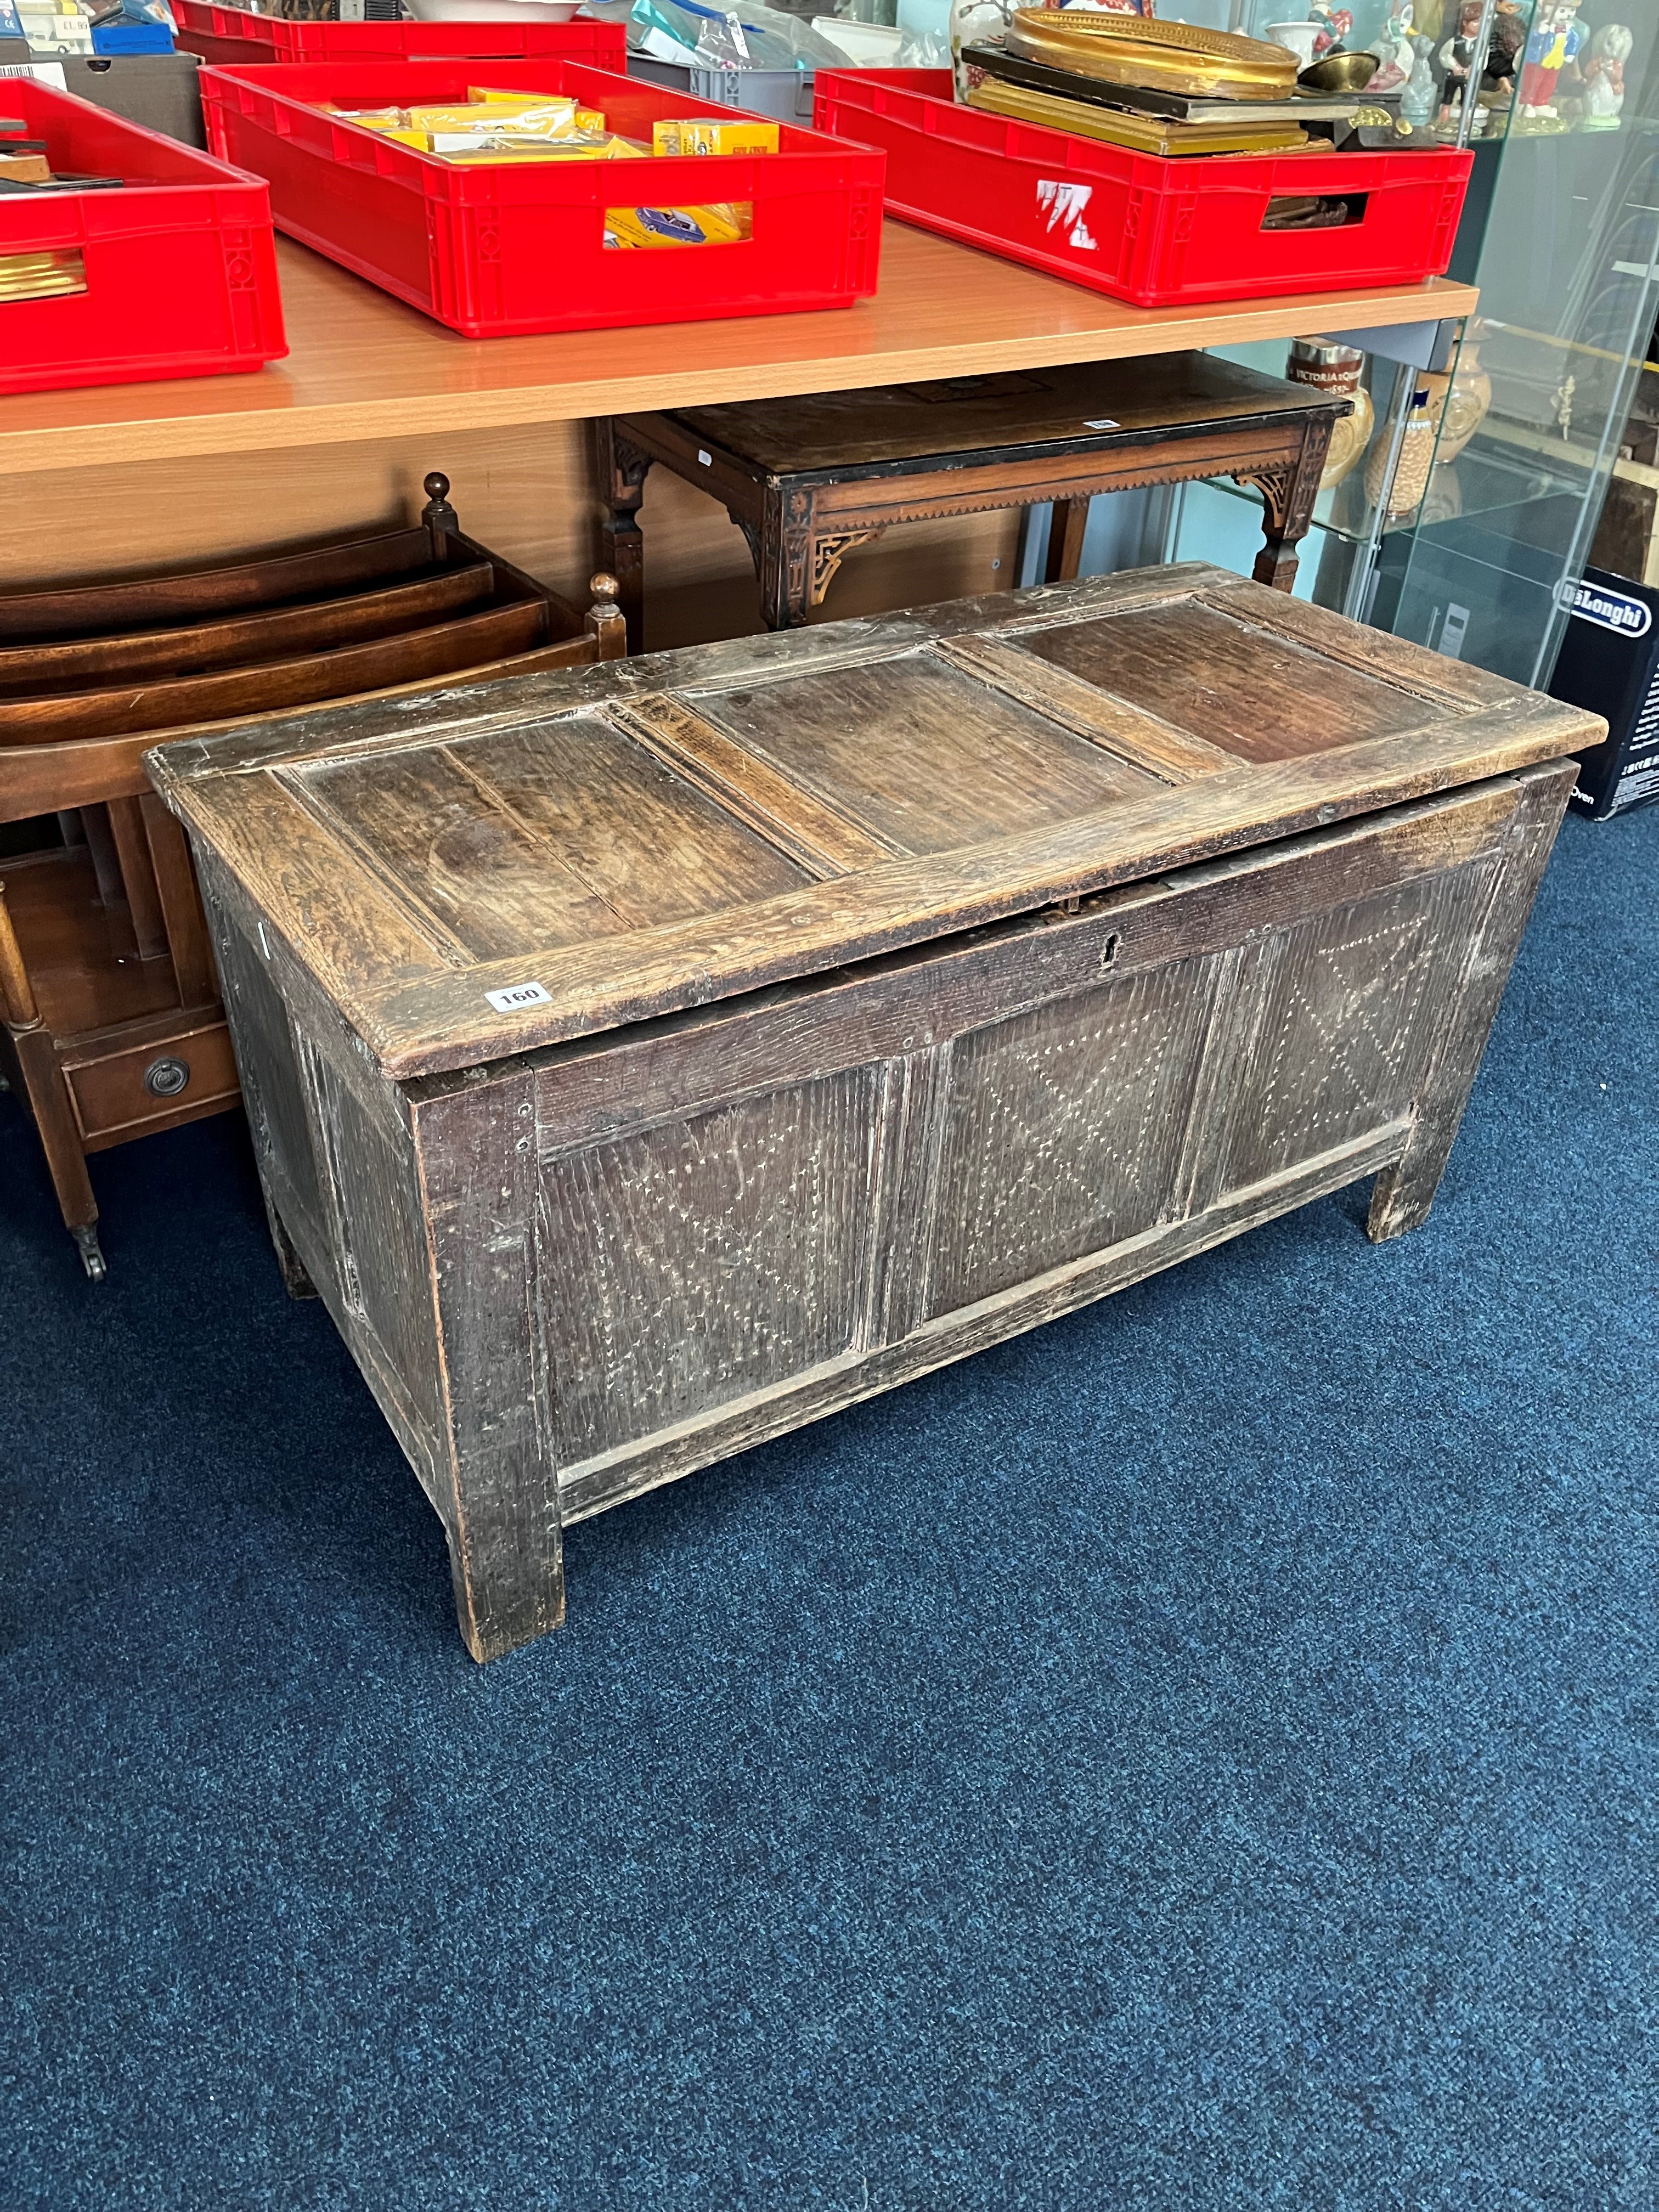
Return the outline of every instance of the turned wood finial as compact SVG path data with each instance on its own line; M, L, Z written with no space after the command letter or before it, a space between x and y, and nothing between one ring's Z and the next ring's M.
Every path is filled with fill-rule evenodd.
M422 487L428 495L428 504L422 511L420 520L434 532L459 532L459 516L448 500L450 480L439 471L426 475Z
M617 603L620 586L617 577L601 570L592 576L589 587L593 598L586 618L586 626L597 641L600 659L624 658L627 652L627 624Z

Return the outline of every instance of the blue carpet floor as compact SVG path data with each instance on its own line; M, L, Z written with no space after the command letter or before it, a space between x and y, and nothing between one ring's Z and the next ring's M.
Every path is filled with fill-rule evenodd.
M1568 823L1436 1215L1414 1237L1370 1249L1356 1190L1040 1333L576 1530L567 1630L483 1671L462 1653L440 1531L321 1311L280 1291L240 1128L221 1121L98 1163L112 1280L84 1285L14 1101L0 1098L1 1463L5 1506L2 2206L64 2212L295 2207L391 2212L974 2212L974 2208L1592 2212L1659 2203L1659 1656L1656 1279L1659 811L1603 827Z

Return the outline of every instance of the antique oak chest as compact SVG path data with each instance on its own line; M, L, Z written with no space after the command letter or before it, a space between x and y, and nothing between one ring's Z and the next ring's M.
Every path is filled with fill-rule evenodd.
M279 1256L291 1289L322 1295L445 1525L464 1638L479 1659L507 1651L561 1620L562 1525L1083 1304L1357 1177L1376 1176L1370 1233L1386 1238L1422 1220L1431 1203L1573 775L1564 757L1601 734L1585 714L1210 568L1182 566L346 709L167 747L149 767L196 853Z

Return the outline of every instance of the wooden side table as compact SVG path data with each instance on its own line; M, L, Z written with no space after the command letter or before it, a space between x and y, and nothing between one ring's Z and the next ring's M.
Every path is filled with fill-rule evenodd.
M1335 421L1349 411L1348 402L1197 352L606 418L598 423L601 485L609 515L603 530L604 564L618 580L631 652L641 650L643 540L639 519L647 474L658 460L721 501L748 540L760 580L764 620L774 629L804 624L852 546L879 538L890 524L1052 501L1057 504L1046 578L1060 581L1077 575L1090 497L1098 492L1226 475L1263 495L1265 544L1252 570L1256 581L1290 590Z

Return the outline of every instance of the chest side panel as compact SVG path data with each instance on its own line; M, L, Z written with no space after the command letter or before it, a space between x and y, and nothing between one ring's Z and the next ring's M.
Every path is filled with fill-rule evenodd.
M325 1303L434 1503L447 1515L449 1504L432 1282L416 1161L396 1089L368 1065L325 1000L270 940L210 858L201 872L261 1178L277 1243Z
M1223 1188L1237 1188L1283 1170L1310 1146L1329 1150L1407 1112L1483 896L1491 889L1492 864L1474 864L1314 916L1266 941L1253 955L1251 989L1255 1003L1237 1025L1234 1094L1221 1151Z
M1275 928L1249 927L1248 875L1238 880L1239 942L1220 953L1176 962L1109 988L1062 999L957 1040L952 1047L927 1311L937 1317L1272 1182L1322 1158L1335 1158L1407 1119L1492 865L1477 863L1339 902Z

